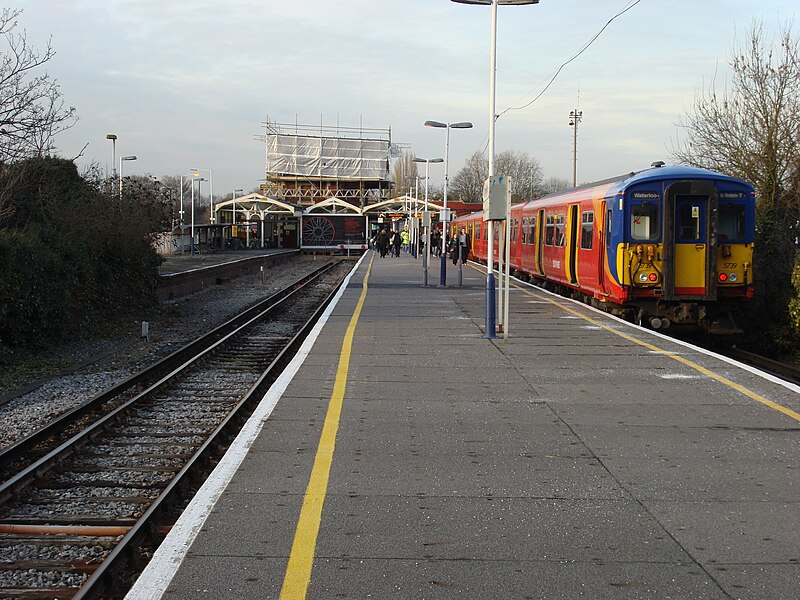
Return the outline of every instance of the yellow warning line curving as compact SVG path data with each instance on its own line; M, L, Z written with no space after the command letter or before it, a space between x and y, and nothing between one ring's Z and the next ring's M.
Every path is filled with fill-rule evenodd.
M543 295L534 293L518 286L514 286L519 290L532 297L549 302L565 311L629 341L644 347L652 351L669 357L705 375L714 379L752 399L784 414L800 422L800 414L792 410L766 398L749 389L705 368L698 364L674 353L643 341L612 328L561 303L556 300Z
M329 403L318 447L300 514L280 596L280 600L297 600L305 598L310 581L316 543L320 527L322 510L326 495L347 380L354 332L368 291L368 280L374 258L373 254L363 281L361 294L345 334L340 355L334 387Z

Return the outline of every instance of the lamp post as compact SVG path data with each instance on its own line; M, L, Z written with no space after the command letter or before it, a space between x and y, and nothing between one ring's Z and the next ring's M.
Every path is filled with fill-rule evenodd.
M429 127L440 128L445 128L446 132L445 159L444 159L445 169L443 203L443 211L442 252L440 264L440 287L446 287L446 230L448 218L448 210L447 206L449 177L448 173L449 155L449 132L451 128L458 129L466 129L474 127L471 122L466 122L446 123L437 121L427 120L424 125Z
M116 179L116 161L115 146L117 138L116 134L107 134L106 139L111 140L112 144L112 156L111 167L112 171L111 175L112 185L112 194L113 192L113 180Z
M214 210L213 189L213 179L212 170L209 168L192 168L191 171L196 173L200 171L207 171L209 175L210 195L210 223L214 224L216 221ZM199 187L198 189L198 197L199 195Z
M577 134L578 124L582 119L582 111L576 110L571 111L569 116L570 120L569 125L573 127L573 187L577 187Z
M495 131L496 111L495 107L496 61L496 45L497 5L521 5L538 4L540 0L450 0L453 2L474 5L491 5L490 56L489 122L488 165L489 178L494 175ZM487 297L485 338L496 338L496 328L495 319L496 307L495 300L496 288L494 274L494 229L493 224L489 222L486 291Z
M412 161L420 163L425 162L425 169L424 208L425 214L427 214L429 209L428 198L429 164L434 163L443 163L445 159L439 158L423 158L415 157ZM424 285L427 286L428 278L428 266L430 263L430 249L432 236L431 235L432 224L429 219L427 243L423 259Z
M119 163L119 190L120 200L122 199L123 177L123 161L130 161L137 160L137 156L133 155L127 156L120 156Z
M194 255L195 241L195 230L194 209L195 202L194 181L197 180L198 182L198 199L200 194L200 182L206 180L195 173L190 181L191 187L191 254Z
M234 189L233 192L233 202L232 207L233 213L232 218L232 222L235 226L236 222L236 193L239 192L239 193L243 192L243 189Z
M181 239L183 235L183 219L184 215L183 196L184 191L183 178L183 173L180 176L180 191L179 189L180 196L180 200L179 219L181 230Z

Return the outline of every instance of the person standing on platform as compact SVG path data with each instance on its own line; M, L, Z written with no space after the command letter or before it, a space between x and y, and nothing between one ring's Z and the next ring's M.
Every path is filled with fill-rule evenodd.
M409 252L409 247L410 235L407 226L401 233L402 243L402 247L405 252Z
M381 257L385 257L387 253L389 239L386 230L382 229L380 233L377 237L377 249Z
M471 247L471 242L470 237L467 233L465 228L462 227L458 235L454 238L456 250L453 257L453 264L457 264L458 260L461 260L462 264L466 263Z
M399 257L401 250L403 237L401 232L395 232L393 243L394 251L394 257Z
M435 229L431 234L431 252L433 257L439 257L441 254L441 235L438 229Z

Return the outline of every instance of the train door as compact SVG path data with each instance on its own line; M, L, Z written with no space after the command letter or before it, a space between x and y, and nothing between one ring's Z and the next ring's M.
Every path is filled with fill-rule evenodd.
M577 232L579 231L578 220L578 205L569 205L567 214L566 251L566 273L568 280L571 284L577 284L577 261L579 236Z
M544 275L543 261L544 227L545 220L544 215L544 209L539 209L536 221L536 270L539 275Z
M690 182L677 182L668 188L665 203L664 256L665 260L664 291L667 299L716 299L716 265L715 256L717 229L717 194L714 185L708 182Z
M598 229L600 234L599 239L598 250L599 258L597 262L598 266L598 288L601 292L606 293L605 284L605 275L611 236L611 218L612 212L606 209L606 202L601 202L599 210L601 225Z

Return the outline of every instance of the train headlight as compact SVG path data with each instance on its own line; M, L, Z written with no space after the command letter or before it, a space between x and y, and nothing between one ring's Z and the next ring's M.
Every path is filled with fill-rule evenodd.
M737 273L730 273L728 276L728 281L731 282L736 282L738 278L736 274Z
M648 274L643 272L638 275L638 281L641 283L647 283L648 279Z

